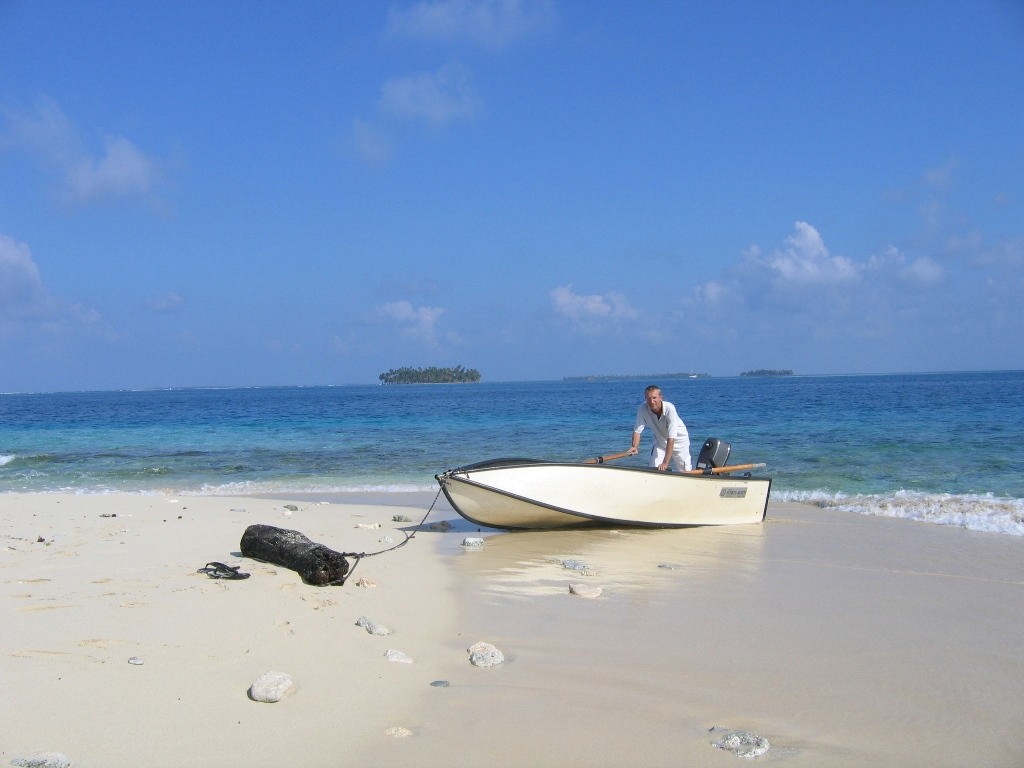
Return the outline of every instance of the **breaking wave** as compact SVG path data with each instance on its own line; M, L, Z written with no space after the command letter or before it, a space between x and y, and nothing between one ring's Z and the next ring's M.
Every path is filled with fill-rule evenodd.
M950 526L976 531L1024 536L1024 498L1001 498L991 494L939 494L903 490L890 494L847 494L822 491L786 491L772 494L772 500L810 503L819 507L864 515L899 518Z

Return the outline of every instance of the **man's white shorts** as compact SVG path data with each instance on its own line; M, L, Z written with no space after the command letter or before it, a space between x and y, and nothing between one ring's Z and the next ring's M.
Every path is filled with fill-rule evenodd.
M689 440L681 441L677 440L675 444L672 459L672 466L679 471L688 471L692 469L689 448ZM651 451L649 462L649 467L659 467L665 456L665 451L663 447L654 444Z

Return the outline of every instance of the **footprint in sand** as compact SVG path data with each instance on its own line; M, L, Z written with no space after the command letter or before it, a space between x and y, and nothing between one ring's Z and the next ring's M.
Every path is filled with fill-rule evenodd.
M281 620L276 622L276 626L280 627L287 630L289 634L294 635L296 630L291 626L291 622L287 620Z
M107 639L93 638L95 639L87 639L81 640L76 643L79 647L85 647L100 648L104 649L108 648L112 641Z
M338 604L336 600L329 598L311 597L304 595L300 597L303 602L309 602L313 603L313 609L318 610L322 608L335 606Z
M68 604L59 604L55 605L36 605L19 608L19 612L40 612L63 609L76 607Z
M69 652L41 649L25 649L12 652L8 655L15 658L29 658L41 656L55 657L58 656L70 656Z

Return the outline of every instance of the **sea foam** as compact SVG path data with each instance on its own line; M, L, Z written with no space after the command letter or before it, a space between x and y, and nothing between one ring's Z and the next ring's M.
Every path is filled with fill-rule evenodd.
M779 501L793 501L810 503L820 507L865 515L893 517L958 527L976 531L1024 536L1024 499L1002 498L989 494L939 494L903 490L890 494L857 494L851 495L821 491L795 491L772 493L772 499Z

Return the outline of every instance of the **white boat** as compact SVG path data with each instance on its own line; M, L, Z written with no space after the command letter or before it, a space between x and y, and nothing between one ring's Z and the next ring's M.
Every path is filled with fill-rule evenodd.
M770 476L754 476L747 470L765 466L761 464L730 467L705 467L689 473L625 466L611 466L603 460L580 463L547 462L528 459L497 459L448 470L435 477L452 507L464 518L480 526L507 529L555 529L594 526L633 526L659 528L756 523L765 518L771 483Z

